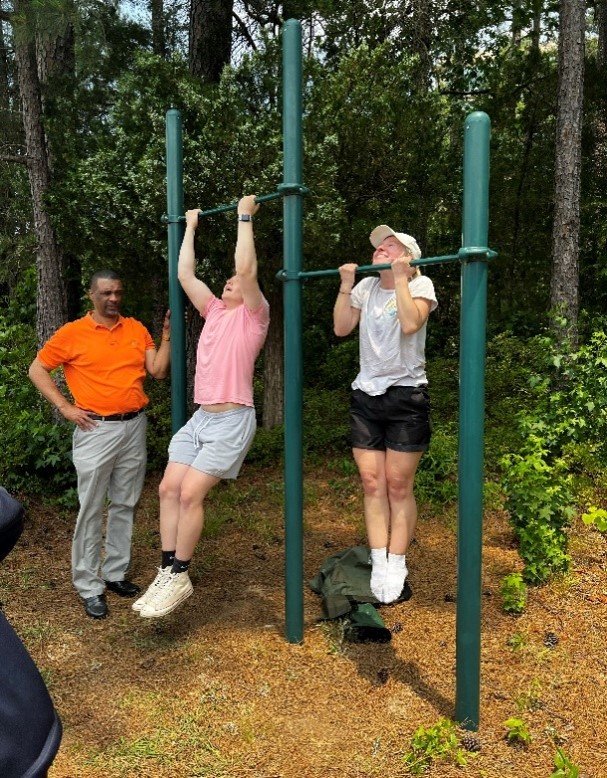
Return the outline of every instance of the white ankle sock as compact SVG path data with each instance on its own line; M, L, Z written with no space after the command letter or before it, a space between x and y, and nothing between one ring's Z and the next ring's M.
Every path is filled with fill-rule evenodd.
M370 587L373 594L380 602L383 601L383 589L385 582L387 570L387 547L381 548L371 549L371 555L372 569L370 581Z
M386 578L383 589L383 603L389 603L394 602L401 594L408 571L406 565L406 559L404 554L400 555L396 554L388 553Z

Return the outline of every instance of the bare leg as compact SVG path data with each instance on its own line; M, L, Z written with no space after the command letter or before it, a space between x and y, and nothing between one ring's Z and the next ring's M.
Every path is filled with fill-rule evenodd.
M177 530L179 519L181 485L188 472L191 468L184 464L169 462L165 470L164 476L159 487L160 523L160 532L163 551L175 551L177 538Z
M186 476L191 469L188 465L179 463L169 462L159 487L160 521L160 528L162 552L175 552L180 511L180 497L182 484ZM144 594L132 604L132 608L137 612L141 613L160 590L171 567L161 565L158 569L158 573Z
M386 473L391 520L390 531L390 541L386 577L383 589L383 602L388 603L397 600L401 593L408 573L406 562L405 553L413 537L417 518L417 510L413 490L414 477L422 452L396 452L388 449L386 456Z
M364 494L364 509L368 541L371 548L387 548L390 520L390 505L388 497L385 469L386 452L382 451L353 448L353 454L362 482Z
M371 549L372 570L370 580L370 587L373 594L379 601L383 601L383 589L387 572L387 551L390 517L390 511L385 474L385 452L355 448L353 454L359 470L364 492L364 508L368 542Z
M423 452L399 452L389 449L386 453L386 462L385 467L388 497L390 508L390 538L389 551L394 554L404 554L413 538L417 519L417 509L413 489L415 474Z
M161 503L161 534L163 551L175 551L175 558L183 562L190 561L203 528L203 501L210 490L220 479L198 471L188 466L176 463L169 463L159 490ZM145 618L153 618L163 616L171 612L192 594L193 589L187 570L173 572L173 568L158 569L158 574L144 595L132 605Z
M206 496L209 492L221 479L188 467L188 472L182 480L179 507L179 519L177 528L175 549L177 559L184 560L190 560L201 534L204 520L203 503Z

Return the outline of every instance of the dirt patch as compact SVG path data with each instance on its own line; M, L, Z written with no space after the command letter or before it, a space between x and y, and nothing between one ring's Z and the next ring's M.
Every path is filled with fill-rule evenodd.
M192 572L196 592L184 606L163 620L149 622L132 613L129 602L108 593L110 617L100 623L87 618L71 586L69 557L74 516L32 504L24 537L0 570L0 595L6 614L41 668L64 724L64 739L50 778L161 778L173 776L224 778L321 778L396 777L409 774L403 761L415 730L454 716L456 539L451 516L434 515L422 507L416 540L408 556L413 599L381 611L394 636L388 645L345 644L338 624L319 624L320 602L310 590L305 593L305 636L303 645L290 645L284 640L283 555L279 472L248 470L243 476L242 485L220 486L208 506L209 534L203 538ZM480 750L462 767L436 761L426 775L544 778L551 774L558 744L587 778L607 776L607 617L607 544L604 537L581 526L572 534L573 570L547 587L531 590L528 607L520 618L503 614L499 589L502 576L521 568L504 513L495 510L486 516L483 555L483 581L481 727L475 737ZM357 479L319 471L306 478L305 578L313 577L325 556L364 540ZM152 579L158 560L156 477L150 477L137 518L131 578L145 586ZM507 744L503 722L514 715L524 721L532 739L525 749Z

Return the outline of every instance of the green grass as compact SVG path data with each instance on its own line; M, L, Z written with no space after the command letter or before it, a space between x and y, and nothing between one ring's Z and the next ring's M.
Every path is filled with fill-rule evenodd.
M24 643L28 646L46 641L58 633L58 628L48 621L42 620L37 620L29 624L20 627L19 632L20 637Z
M136 775L139 769L148 776L151 770L174 766L175 774L183 774L180 770L181 759L186 756L188 766L188 777L228 778L230 771L229 763L214 744L208 729L208 722L203 705L193 710L172 699L167 706L167 699L157 694L148 694L145 699L144 711L149 712L150 729L134 738L121 738L107 748L88 751L84 763L91 767L101 768L109 774L122 775ZM240 738L249 744L254 737L251 727L241 726L237 727ZM142 698L125 698L123 705L127 707L136 702L136 712L141 710ZM178 707L178 715L171 720L175 707Z
M268 541L274 537L278 529L276 518L277 510L282 507L283 493L283 480L275 476L265 480L257 479L253 482L242 480L235 482L221 482L210 494L205 507L205 524L203 532L204 537L215 538L219 536L225 524L232 523L244 530L253 532L261 539Z

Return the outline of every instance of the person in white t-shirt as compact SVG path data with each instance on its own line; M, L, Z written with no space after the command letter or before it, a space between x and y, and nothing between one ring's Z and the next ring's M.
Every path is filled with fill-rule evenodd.
M386 225L380 225L371 232L370 241L374 247L373 264L391 264L391 270L381 270L378 277L366 277L354 286L357 265L349 262L339 268L341 282L334 309L334 331L337 336L347 336L359 325L360 353L360 370L353 383L350 407L350 437L354 456L363 485L365 520L372 561L371 590L380 603L394 602L400 597L407 576L406 551L413 537L417 518L417 509L413 490L415 474L423 452L428 449L431 434L430 406L425 369L426 324L430 313L438 306L432 281L410 265L411 260L421 258L421 252L415 239L409 235L395 231Z

